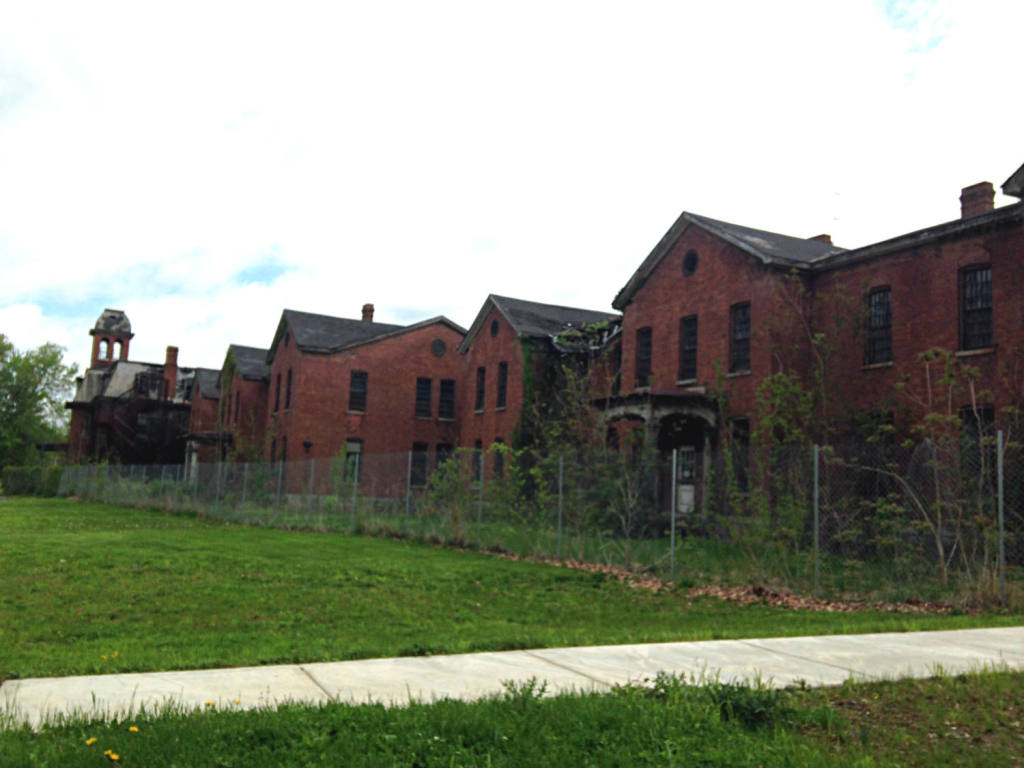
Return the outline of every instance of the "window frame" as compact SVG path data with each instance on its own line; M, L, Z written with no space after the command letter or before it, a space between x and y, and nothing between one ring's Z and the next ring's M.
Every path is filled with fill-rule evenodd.
M746 301L730 305L729 340L729 364L728 373L733 374L751 373L750 347L750 341L752 329L751 310L751 301ZM745 311L745 334L741 336L738 335L743 327L738 316Z
M892 307L891 286L887 285L873 287L867 294L867 314L865 332L864 366L877 365L893 362L892 337ZM887 296L887 323L883 325L875 325L875 297Z
M652 374L653 346L653 331L651 325L636 329L636 348L634 357L635 367L635 387L649 387Z
M417 377L416 381L414 414L416 418L432 418L432 409L433 379L426 377Z
M352 370L350 373L350 379L348 405L349 412L366 413L368 396L368 372L360 370ZM356 387L358 381L361 385Z
M476 389L476 394L474 412L483 412L485 404L486 382L486 366L478 366L477 370Z
M508 363L508 361L501 361L498 365L498 374L496 398L496 409L504 409L507 405Z
M456 414L455 405L456 379L441 379L439 387L438 416L439 419L453 420Z
M678 381L695 381L697 377L698 351L698 335L699 327L697 314L691 314L680 319L679 334L679 358ZM687 325L692 322L692 346L687 346Z
M965 351L989 349L995 346L994 329L994 313L992 268L990 263L969 265L961 268L958 274L959 295L958 299L959 328L959 350ZM969 288L968 283L971 276L987 272L987 306L971 308L967 307ZM979 335L976 329L971 329L972 312L975 318L984 317L985 331ZM975 337L981 336L980 341Z

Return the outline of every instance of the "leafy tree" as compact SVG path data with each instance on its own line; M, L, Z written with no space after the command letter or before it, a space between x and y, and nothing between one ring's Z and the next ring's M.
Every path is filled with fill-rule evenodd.
M72 394L77 368L73 365L64 365L63 348L51 343L44 344L36 349L23 352L17 350L4 334L0 334L0 466L31 463L37 458L36 442L60 440L66 436L68 417L64 402Z

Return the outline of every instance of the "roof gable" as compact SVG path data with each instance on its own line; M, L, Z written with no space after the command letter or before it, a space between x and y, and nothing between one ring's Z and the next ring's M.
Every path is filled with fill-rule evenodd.
M1024 198L1024 165L1020 166L1001 186L1002 191L1006 195L1020 198Z
M613 312L547 304L500 296L490 294L483 304L459 349L460 353L466 353L481 330L492 309L497 309L510 325L517 335L535 338L552 338L571 328L581 328L599 322L617 319L619 315Z
M269 369L267 365L268 350L240 345L231 344L228 353L233 362L235 369L240 377L247 380L269 380Z
M221 372L219 370L203 368L195 368L195 389L201 397L213 400L219 399L220 393L220 376Z
M724 222L684 211L661 239L627 283L618 293L612 305L617 309L623 310L662 261L671 251L687 229L691 226L695 226L747 253L764 264L792 268L808 268L811 263L828 256L846 250L825 242L794 237Z
M279 342L287 328L300 351L316 353L331 353L401 329L403 326L328 316L285 309L266 359L267 364L272 362Z

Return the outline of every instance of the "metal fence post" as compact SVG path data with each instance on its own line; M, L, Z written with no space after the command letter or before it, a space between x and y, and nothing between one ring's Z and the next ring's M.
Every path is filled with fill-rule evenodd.
M485 466L485 453L479 452L479 465L480 469L478 494L477 513L477 545L482 547L482 531L483 505Z
M315 459L310 459L310 470L307 505L307 523L311 523L312 507L313 493L315 477Z
M352 499L351 503L352 507L351 516L351 529L354 533L356 529L356 514L358 499L358 491L360 467L361 452L354 454L353 476L352 483Z
M284 460L282 459L279 463L279 467L275 501L275 508L280 509L283 478L284 472Z
M405 502L405 509L404 532L408 535L411 507L411 479L413 455L412 451L408 451L406 495Z
M180 465L176 465L175 472L175 479L174 494L173 509L178 510L179 495L181 476L181 471L182 467Z
M677 483L678 457L678 448L674 448L672 452L671 482L670 489L671 496L670 551L670 580L674 582L675 568L676 536L676 525L678 496Z
M1004 523L1004 505L1005 501L1004 490L1004 432L1000 429L997 434L997 459L998 473L997 477L998 485L998 518L999 540L999 589L1001 602L1005 606L1007 601L1006 590L1005 530Z
M557 527L557 559L562 560L563 542L563 466L563 461L564 457L560 453L558 468L558 486Z
M162 501L166 503L166 496L165 485L166 477L167 465L162 465L161 477L160 482L160 496Z
M819 540L820 536L819 519L819 445L815 444L813 448L813 531L814 582L813 593L816 597L820 595L820 551Z
M243 464L243 483L241 501L241 506L244 512L244 505L246 504L247 496L248 467L248 461Z

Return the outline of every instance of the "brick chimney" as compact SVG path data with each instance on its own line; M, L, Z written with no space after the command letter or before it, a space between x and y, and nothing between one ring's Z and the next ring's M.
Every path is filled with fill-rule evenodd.
M818 235L807 239L813 241L819 242L830 245L834 245L830 234L820 234Z
M994 210L994 189L991 182L981 182L962 189L960 198L961 204L961 218L966 218L978 214Z
M174 346L167 346L164 370L164 398L173 400L175 394L178 368L177 364L178 348Z
M374 306L371 302L363 305L362 310L362 321L369 323L373 321L374 310Z

